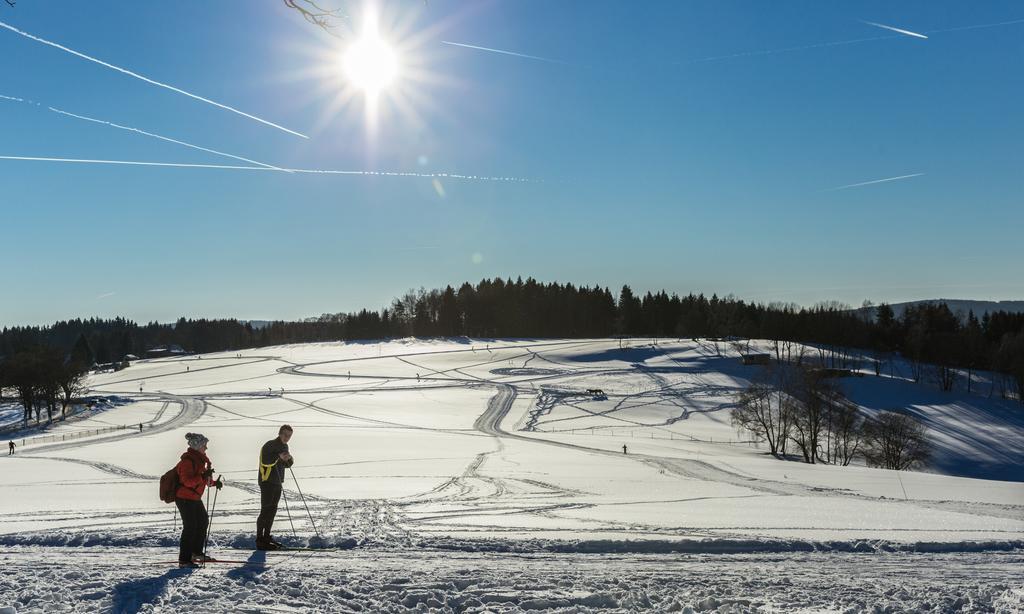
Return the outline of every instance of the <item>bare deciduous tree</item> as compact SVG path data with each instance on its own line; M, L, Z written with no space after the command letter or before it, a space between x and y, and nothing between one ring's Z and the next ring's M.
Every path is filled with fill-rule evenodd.
M785 455L786 443L790 436L791 420L789 404L784 390L785 368L777 368L769 367L762 371L759 381L752 382L750 386L739 394L737 400L737 408L733 410L731 418L732 424L739 429L748 432L758 439L766 442L772 455L780 457Z
M864 454L869 466L898 470L902 470L925 465L931 457L931 444L928 438L926 429L920 421L911 416L895 412L884 412L878 416L868 421L865 426L865 442L866 448Z
M317 2L313 0L282 0L287 7L298 11L306 21L323 29L330 34L334 36L340 36L336 28L348 17L341 8L327 8L323 7Z
M23 420L27 424L35 411L38 423L41 384L40 386L41 359L39 351L23 350L6 359L4 368L5 384L15 390L24 410Z
M65 418L68 406L75 397L81 395L85 388L85 376L87 369L84 365L76 361L68 360L63 362L60 369L57 372L57 383L62 394L61 399L61 419Z
M827 462L847 466L861 451L863 440L863 420L860 409L857 405L844 398L838 398L829 406Z
M1009 334L1004 336L996 352L995 362L996 370L1000 372L1004 390L1004 397L1008 388L1012 391L1020 402L1024 404L1024 332L1015 335Z
M801 371L798 377L791 378L788 397L791 408L792 422L792 439L799 449L805 462L814 464L820 456L820 445L828 414L829 399L834 393L822 370L809 369Z

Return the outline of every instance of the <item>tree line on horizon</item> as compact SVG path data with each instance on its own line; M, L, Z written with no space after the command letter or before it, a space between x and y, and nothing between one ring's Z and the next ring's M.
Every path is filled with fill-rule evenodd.
M668 294L664 290L639 296L626 284L615 298L608 288L495 278L453 288L409 290L383 309L321 315L299 321L274 321L261 326L235 319L180 319L172 324L152 322L141 325L125 318L68 320L42 327L5 327L0 332L0 378L20 354L42 346L67 351L81 343L96 363L120 362L127 355L143 356L155 346L179 345L190 353L206 353L294 343L412 337L535 338L595 338L615 336L697 338L756 338L770 340L777 360L794 362L808 357L792 355L798 344L816 347L818 364L832 368L859 367L866 351L877 374L893 369L899 357L909 364L915 381L931 378L944 390L975 387L974 371L989 371L999 374L988 392L1024 399L1024 314L1001 311L982 315L955 313L942 301L909 306L898 318L887 304L855 308L836 302L824 302L808 308L789 303L754 303L731 297Z

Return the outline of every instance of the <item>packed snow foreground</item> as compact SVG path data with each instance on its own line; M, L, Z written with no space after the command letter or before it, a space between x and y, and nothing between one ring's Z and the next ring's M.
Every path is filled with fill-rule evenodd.
M734 352L699 341L622 342L606 340L469 340L297 345L136 362L124 371L91 376L89 394L119 400L107 409L48 429L49 440L22 440L0 470L0 612L193 611L279 612L312 611L660 611L1022 611L1024 603L1024 411L1013 402L939 392L892 377L853 378L847 394L869 411L912 405L935 435L937 474L804 464L773 459L729 423L735 397L759 368L741 365ZM193 570L175 568L180 523L158 496L158 479L185 450L185 432L201 432L210 439L208 454L225 482L213 509L209 554L230 561ZM322 548L261 553L252 548L260 493L256 483L258 450L285 422L295 427L290 446L296 460L273 532L285 545ZM131 428L79 435L125 424Z

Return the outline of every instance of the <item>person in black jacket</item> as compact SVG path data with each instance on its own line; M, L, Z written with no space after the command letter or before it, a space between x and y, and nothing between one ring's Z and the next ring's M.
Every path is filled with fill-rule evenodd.
M256 545L258 550L275 550L281 548L281 544L272 538L271 531L283 488L285 470L293 465L294 460L289 451L288 444L294 429L286 424L280 427L278 437L267 442L261 447L258 478L261 494L261 510L257 520L257 530Z

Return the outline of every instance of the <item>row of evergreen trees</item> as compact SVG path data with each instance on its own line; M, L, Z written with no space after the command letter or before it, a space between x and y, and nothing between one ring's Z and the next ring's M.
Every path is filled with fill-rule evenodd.
M442 289L410 291L379 311L328 314L296 322L273 322L261 327L231 319L179 319L175 324L138 324L122 318L62 321L47 327L17 327L0 330L0 356L10 356L27 347L41 345L69 348L83 335L99 363L121 360L126 354L142 355L150 347L176 344L192 352L203 353L291 343L384 338L448 336L538 338L607 337L617 335L671 337L742 337L774 340L779 359L787 344L811 344L820 348L822 361L839 368L855 360L851 347L872 351L879 371L896 353L912 363L915 379L926 376L926 366L937 366L936 380L948 391L962 381L968 387L973 379L960 376L964 371L991 370L1003 374L1009 392L1019 397L1024 389L1024 314L999 312L978 317L953 312L943 303L913 305L898 317L888 305L857 309L831 301L808 308L782 303L760 304L729 297L649 293L639 297L626 285L615 298L607 288L495 278Z

